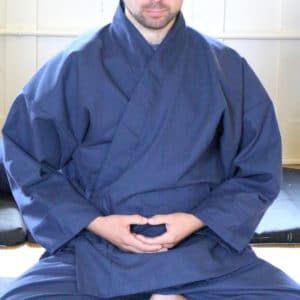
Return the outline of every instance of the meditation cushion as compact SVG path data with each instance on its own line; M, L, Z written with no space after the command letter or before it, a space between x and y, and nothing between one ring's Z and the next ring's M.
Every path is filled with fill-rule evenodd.
M9 246L18 244L23 243L26 239L27 231L25 226L21 215L13 198L11 194L9 185L3 164L3 144L1 139L0 142L0 246Z
M254 236L252 240L253 243L300 243L300 169L283 168L283 179L280 192L274 202L267 211L257 228Z

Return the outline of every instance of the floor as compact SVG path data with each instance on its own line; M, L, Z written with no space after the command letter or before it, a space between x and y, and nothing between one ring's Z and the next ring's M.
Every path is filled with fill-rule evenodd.
M0 247L0 277L16 277L23 273L27 269L35 263L43 252L43 248L36 246L32 244L27 244L17 247L13 247L2 249ZM297 247L254 247L256 254L260 257L268 261L277 267L278 267L284 271L300 284L300 270L299 266L300 256L300 245Z
M10 247L0 248L0 277L16 277L22 274L26 270L31 267L34 263L38 261L39 258L44 251L42 247L37 246L33 244L26 244L16 247Z
M300 244L296 247L289 246L283 247L274 247L276 246L268 247L263 246L257 247L253 247L257 255L258 256L269 262L282 270L300 284L300 270L299 266L300 256Z

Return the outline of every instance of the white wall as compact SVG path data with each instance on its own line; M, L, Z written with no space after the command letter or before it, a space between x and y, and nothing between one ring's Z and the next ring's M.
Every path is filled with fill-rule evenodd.
M216 37L237 50L247 58L263 82L275 103L283 139L284 153L283 159L285 163L300 163L300 9L299 0L185 0L183 10L188 24L201 31ZM110 21L119 0L0 0L0 126L14 98L23 85L42 64L51 56L69 42L77 35L89 28L103 25Z

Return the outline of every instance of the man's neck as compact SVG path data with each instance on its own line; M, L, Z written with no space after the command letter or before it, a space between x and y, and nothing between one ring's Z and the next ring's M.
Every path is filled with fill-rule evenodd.
M169 31L172 27L175 21L175 19L171 22L165 27L161 29L156 30L144 27L132 16L126 8L125 9L125 14L128 19L136 28L141 34L149 44L156 45L160 44L166 36Z

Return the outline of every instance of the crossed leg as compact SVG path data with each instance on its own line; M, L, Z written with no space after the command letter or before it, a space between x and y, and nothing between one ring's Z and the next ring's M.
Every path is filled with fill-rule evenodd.
M154 291L158 294L173 295L182 295L185 297L178 299L199 300L222 300L226 299L235 300L256 300L260 299L267 300L300 300L300 285L282 271L278 269L262 259L256 258L258 259L251 264L243 267L229 274L208 280L201 281L190 283L176 287L172 287L162 290ZM163 299L170 299L168 298L160 298Z
M17 300L22 299L26 300L31 299L55 299L90 300L94 299L97 300L101 298L79 294L76 287L74 264L74 258L72 254L65 254L65 255L43 259L13 283L4 294L0 295L0 299L7 300ZM134 299L143 300L147 299L156 300L184 300L185 298L179 295L174 295L172 293L165 295L147 293L147 294L114 298L114 300L130 300ZM57 272L59 268L59 273Z
M300 300L300 286L280 270L264 261L257 259L258 260L254 263L229 274L210 280L196 282L174 287L152 291L151 293L132 295L115 298L110 300L131 300L135 299L140 300L183 300L187 299L192 300L208 299L213 300L234 299L238 300L242 299L287 300ZM87 295L83 295L77 290L74 266L74 255L65 253L64 255L42 259L38 264L28 271L14 283L10 287L4 294L0 295L0 300L18 300L49 299L96 300L102 300L99 298Z

